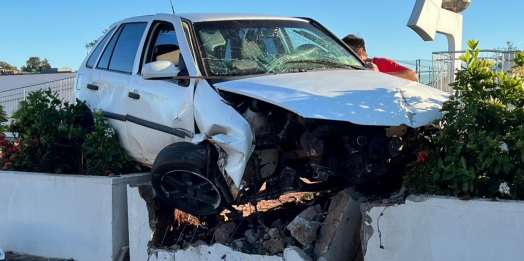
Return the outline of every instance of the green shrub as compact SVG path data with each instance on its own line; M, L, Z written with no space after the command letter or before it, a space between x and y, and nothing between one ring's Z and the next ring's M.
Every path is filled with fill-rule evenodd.
M434 124L440 127L431 138L435 149L429 149L429 155L435 155L435 159L428 160L408 168L405 183L408 189L422 193L430 193L445 194L449 192L453 195L497 198L524 198L524 128L524 91L521 76L524 53L517 53L515 61L518 66L510 73L492 71L493 62L479 57L478 42L468 41L469 50L460 57L466 66L456 73L456 81L451 85L455 92L442 106L443 118ZM430 172L432 181L420 180L421 176L428 178ZM420 186L421 182L428 185Z
M135 163L131 159L126 152L121 146L116 132L103 115L101 111L96 111L93 113L94 121L94 127L92 131L88 133L85 140L82 145L85 168L86 173L102 173L106 174L115 173L126 173L140 171L140 167Z
M5 148L1 147L3 153L11 152L13 156L9 155L10 162L3 169L50 173L59 173L101 175L113 173L117 174L134 169L139 169L137 164L131 161L126 153L120 146L116 133L112 137L105 137L99 133L110 129L114 131L112 127L105 123L105 118L100 114L95 114L96 123L92 126L91 112L84 102L78 101L73 104L61 101L49 90L39 90L29 94L25 100L20 102L17 110L13 113L12 120L9 130L17 135L17 140L11 143L7 142Z

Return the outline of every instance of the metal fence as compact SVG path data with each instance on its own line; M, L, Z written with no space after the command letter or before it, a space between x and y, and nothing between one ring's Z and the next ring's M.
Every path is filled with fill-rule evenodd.
M19 102L26 99L27 95L31 92L43 89L46 90L50 89L52 92L57 93L58 98L67 101L71 102L75 101L74 82L75 77L72 77L54 81L31 85L9 90L0 91L0 103L4 108L8 117L11 117L13 112L17 109Z
M432 63L429 82L427 84L440 90L451 92L449 85L449 83L453 82L455 73L454 68L459 69L465 65L461 62L460 57L466 51L459 51L453 52L445 51L443 52L433 52ZM493 70L507 72L514 66L513 60L515 51L487 50L480 50L478 57L484 59L491 60L494 64L492 68Z

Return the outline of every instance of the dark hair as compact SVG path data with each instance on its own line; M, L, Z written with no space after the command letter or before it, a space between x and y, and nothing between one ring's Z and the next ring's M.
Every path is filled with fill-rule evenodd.
M350 47L353 51L357 52L357 50L361 48L364 52L366 52L365 43L364 39L361 38L353 34L350 34L341 39L343 42Z

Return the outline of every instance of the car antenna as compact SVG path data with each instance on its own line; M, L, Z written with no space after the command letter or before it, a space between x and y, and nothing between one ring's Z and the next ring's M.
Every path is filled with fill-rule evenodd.
M172 0L170 0L171 7L172 9L172 13L175 14L175 11L173 5Z

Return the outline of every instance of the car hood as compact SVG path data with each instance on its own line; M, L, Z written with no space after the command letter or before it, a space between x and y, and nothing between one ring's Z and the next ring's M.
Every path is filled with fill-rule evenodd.
M396 126L403 124L413 127L423 126L441 117L440 111L443 101L448 100L448 94L425 85L387 74L366 70L328 70L267 75L222 82L214 84L217 89L250 97L276 105L306 118L345 121L361 125Z

